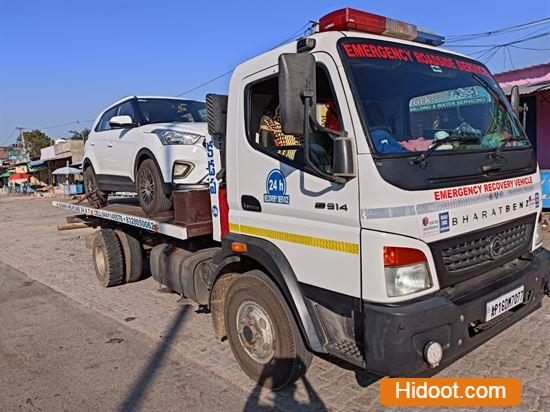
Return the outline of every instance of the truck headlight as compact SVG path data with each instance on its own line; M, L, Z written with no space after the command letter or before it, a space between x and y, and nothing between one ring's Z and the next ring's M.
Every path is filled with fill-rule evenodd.
M389 297L394 297L406 295L428 289L432 286L432 282L428 266L427 258L423 252L418 249L384 246L384 265L386 288L386 292Z
M161 141L163 145L175 145L179 144L186 145L191 145L197 142L203 136L198 134L168 130L157 129L152 132L157 135Z

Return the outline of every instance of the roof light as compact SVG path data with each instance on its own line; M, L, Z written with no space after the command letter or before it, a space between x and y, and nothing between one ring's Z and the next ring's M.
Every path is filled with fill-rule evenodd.
M350 8L345 8L337 10L326 15L319 20L319 31L357 31L381 35L396 38L415 41L436 46L444 43L444 38L431 33L418 31L416 25L407 23L386 17Z
M413 41L418 42L434 46L438 46L444 43L445 39L443 36L441 36L428 32L418 31L418 36Z

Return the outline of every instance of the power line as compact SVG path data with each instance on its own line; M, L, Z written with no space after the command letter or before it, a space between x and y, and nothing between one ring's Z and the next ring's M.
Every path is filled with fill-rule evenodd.
M522 30L542 24L550 23L550 16L542 19L520 24L508 27L485 32L479 33L470 34L462 35L450 35L446 36L446 43L451 43L461 41L468 41L481 38L485 38L512 32Z
M179 97L189 93L209 84L225 76L226 76L234 71L234 69L232 69L228 71L211 79L188 90L176 95L176 97Z
M35 128L26 128L28 127L22 128L26 130L32 130L30 129L37 130L46 130L63 127L68 126L75 124L79 124L85 122L93 122L94 120L95 119L91 119L87 120L77 120L62 124Z
M300 36L305 35L308 31L312 29L316 23L314 22L308 22L301 27L297 30L288 38L280 43L268 50L271 50L280 46L295 39ZM235 69L232 69L215 77L179 94L176 95L176 97L180 97L201 88L218 80L232 73Z
M18 130L16 126L12 131L7 137L3 139L1 146L2 146L8 142L16 131Z

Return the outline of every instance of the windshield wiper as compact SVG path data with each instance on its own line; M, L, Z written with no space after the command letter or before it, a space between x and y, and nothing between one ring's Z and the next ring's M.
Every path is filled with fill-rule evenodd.
M448 143L457 142L464 142L468 141L473 138L479 139L478 135L460 134L452 134L444 138L436 140L434 144L425 151L418 155L413 161L414 164L418 164L422 168L426 168L426 159L430 156L442 145Z

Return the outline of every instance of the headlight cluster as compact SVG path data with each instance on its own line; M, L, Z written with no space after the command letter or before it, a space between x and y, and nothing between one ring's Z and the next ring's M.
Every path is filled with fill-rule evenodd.
M427 258L423 252L416 249L384 246L384 264L386 287L386 292L389 297L394 297L406 295L428 289L432 286L432 282L428 266Z
M163 145L191 145L197 142L203 136L198 134L168 130L157 129L152 132L157 135L161 141Z

